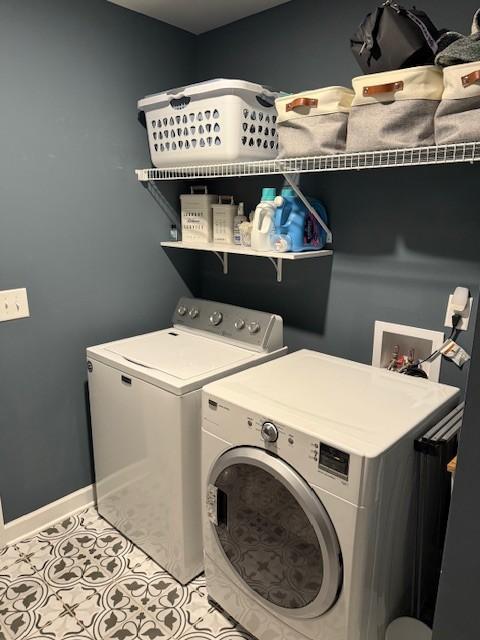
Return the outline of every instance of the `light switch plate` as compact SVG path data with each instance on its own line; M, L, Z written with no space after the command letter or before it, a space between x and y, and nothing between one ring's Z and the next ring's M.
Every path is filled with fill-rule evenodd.
M27 292L25 288L15 289L0 291L0 322L24 318L30 316L28 303Z
M469 326L469 321L471 316L473 303L473 298L471 297L465 309L460 316L462 316L456 328L459 330L466 331ZM452 305L453 295L450 295L445 320L445 327L452 327L452 318L453 314Z

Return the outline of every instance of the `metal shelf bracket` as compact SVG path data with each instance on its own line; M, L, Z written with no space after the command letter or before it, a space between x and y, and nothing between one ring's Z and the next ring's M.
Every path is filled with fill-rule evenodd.
M276 274L277 278L277 282L281 283L283 278L283 260L280 258L276 258L268 257L268 259L274 267ZM218 258L222 266L223 272L224 275L228 275L229 263L228 254L227 252L223 252L213 251L214 255Z
M228 273L228 253L224 252L223 253L215 251L212 253L214 253L221 263L222 264L223 272L226 276Z
M300 179L300 173L292 174L285 173L283 176L288 184L295 192L298 197L324 230L326 234L326 240L327 244L332 244L332 233L330 229L320 216L313 206L310 203L301 190L299 185Z
M281 284L283 277L283 260L280 258L274 258L270 257L268 258L273 265L275 269L277 277L277 282Z

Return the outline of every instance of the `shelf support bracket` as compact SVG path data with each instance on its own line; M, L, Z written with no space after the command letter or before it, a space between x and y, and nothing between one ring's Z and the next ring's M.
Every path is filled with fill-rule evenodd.
M279 258L268 257L268 259L274 266L277 277L277 282L281 283L283 276L283 259ZM224 275L228 275L229 260L228 262L229 254L226 252L213 251L214 254L218 259L222 265Z
M283 274L283 260L280 258L276 258L268 257L268 258L273 265L275 269L277 277L277 282L280 283L282 282Z
M291 187L310 213L311 213L326 233L326 240L327 244L332 244L332 233L330 229L304 195L299 186L300 174L291 174L285 173L283 175L287 183Z
M221 263L222 264L223 272L226 276L228 273L228 253L215 251L214 253Z

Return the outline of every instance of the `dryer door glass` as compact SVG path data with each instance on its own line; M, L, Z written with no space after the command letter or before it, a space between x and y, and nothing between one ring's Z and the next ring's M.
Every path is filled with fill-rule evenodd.
M342 580L341 555L337 537L329 517L319 499L301 477L284 461L262 450L246 447L230 450L220 458L212 472L210 496L214 490L216 510L213 519L210 503L210 518L214 524L218 541L229 563L248 586L271 605L297 612L298 616L321 615L333 605L338 595Z

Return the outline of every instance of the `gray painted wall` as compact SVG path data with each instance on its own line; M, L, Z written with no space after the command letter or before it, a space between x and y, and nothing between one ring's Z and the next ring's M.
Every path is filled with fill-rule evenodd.
M469 286L477 297L480 278L480 256L478 250L479 221L475 191L479 169L468 165L309 175L301 179L304 192L323 198L331 215L335 253L333 259L311 260L285 266L285 283L276 285L272 266L264 260L231 257L231 275L223 277L215 258L205 257L202 295L282 313L286 321L286 340L291 348L309 347L364 362L371 362L373 326L376 319L442 330L448 293L457 285ZM317 0L295 0L289 3L198 37L197 78L226 77L248 79L289 91L339 84L349 85L351 77L360 73L349 47L349 37L372 4L371 0L324 3ZM476 4L468 0L459 0L455 5L425 0L422 5L439 24L465 31L469 28ZM261 187L282 183L268 178L218 182L215 186L221 194L233 192L253 206L258 200ZM461 373L454 365L443 363L442 381L465 387L467 366ZM462 343L471 351L473 330L462 336Z
M176 299L188 291L185 282L158 245L168 234L170 220L146 190L136 182L133 170L149 163L144 129L137 122L136 99L150 93L192 81L191 63L195 38L184 32L100 0L0 0L0 84L2 91L0 129L0 289L27 286L32 318L0 325L0 489L6 522L91 483L91 457L84 386L86 379L84 352L86 346L162 327L169 321ZM176 208L178 186L173 184L162 192ZM187 284L192 273L188 263L180 265Z
M88 345L165 326L177 297L196 285L194 259L160 251L157 241L168 236L170 206L176 209L179 184L161 187L162 206L134 181L133 168L149 163L144 132L136 123L136 98L161 89L215 76L241 77L292 90L345 82L358 72L346 39L372 2L320 3L316 0L299 0L197 38L99 0L2 0L0 7L0 80L2 88L0 175L0 288L28 286L32 318L0 325L0 490L7 522L92 482L91 459L85 391L84 349ZM272 266L261 259L231 258L231 275L224 277L212 257L201 257L204 276L198 288L204 296L280 312L286 318L286 340L292 348L309 347L368 362L375 318L441 329L447 293L458 284L467 284L477 296L480 268L476 203L477 167L458 166L310 176L304 180L305 191L323 197L331 213L336 252L334 258L285 266L285 284L276 285ZM464 619L463 627L454 626L458 640L474 637L466 621L474 605L456 585L473 583L478 573L478 553L468 566L468 553L477 551L478 523L464 519L475 510L475 419L479 409L471 403L455 496L441 603L444 613L436 637L450 640L454 633L449 627L447 604ZM466 31L476 4L462 0L454 5L423 0L437 23ZM248 179L215 184L219 192L232 192L254 206L264 180ZM464 386L467 374L444 364L442 380ZM462 337L466 348L471 349L473 331ZM196 73L190 64L197 55Z

